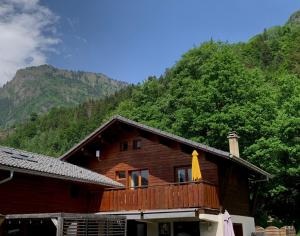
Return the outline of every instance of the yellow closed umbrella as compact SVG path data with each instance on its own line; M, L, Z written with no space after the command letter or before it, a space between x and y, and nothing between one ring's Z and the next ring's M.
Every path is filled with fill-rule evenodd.
M198 153L195 149L192 154L192 179L193 181L197 181L202 179L202 176L199 163L198 158Z

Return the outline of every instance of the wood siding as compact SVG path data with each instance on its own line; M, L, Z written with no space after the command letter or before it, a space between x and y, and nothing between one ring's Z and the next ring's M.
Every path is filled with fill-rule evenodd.
M95 158L89 160L85 167L118 181L128 187L128 178L119 181L116 177L116 171L126 171L127 178L130 171L134 170L147 169L149 170L149 185L160 185L175 182L175 167L191 165L191 159L192 161L191 153L189 154L182 151L180 146L176 143L172 143L168 146L160 143L160 140L155 136L148 138L141 137L138 132L134 132L130 133L126 133L121 135L110 144L101 147L101 160L99 161ZM214 184L218 184L217 165L210 161L208 161L203 152L199 152L199 161L201 168L203 180L208 181ZM142 143L141 149L133 150L133 140L140 139ZM128 143L128 151L120 151L120 142L127 141ZM88 158L84 156L78 156L78 158Z
M218 188L213 185L201 182L199 183L179 184L173 184L144 188L140 188L135 190L131 189L118 189L105 190L102 194L101 198L97 197L94 202L93 210L97 211L113 211L136 210L166 209L187 208L192 208L219 209ZM96 206L100 207L97 209L94 208ZM96 202L98 198L100 201Z
M224 194L224 202L223 204L225 209L227 209L230 214L243 215L248 216L246 215L250 215L250 202L249 195L248 176L247 172L243 172L239 167L235 166L234 166L228 180L228 183L225 189Z
M88 212L89 200L88 192L84 186L75 184L71 182L67 181L50 178L15 173L13 179L10 181L0 185L0 214L12 214L35 213L44 213L67 212L83 213ZM8 176L9 172L5 172L1 171L0 174L1 179L2 179ZM71 196L72 187L76 191L75 196Z
M162 202L157 202L158 205L162 204L167 209L177 206L176 200L176 196L182 197L182 201L179 205L184 207L188 207L190 203L184 205L184 201L188 201L190 195L185 192L185 187L178 185L161 190L163 188L154 186L172 184L176 182L175 173L175 168L178 167L191 165L193 148L164 137L148 132L120 123L116 123L110 127L74 153L70 157L68 161L92 170L115 180L125 185L126 189L106 191L93 197L95 204L100 206L95 209L116 211L120 209L120 203L123 209L139 210L141 206L139 202L134 206L129 202L139 199L145 204L147 209L158 209L150 204L162 190L164 195L172 196L174 199L174 204L168 203L163 204L163 197L159 198ZM245 215L249 215L249 204L248 173L247 169L222 158L199 150L197 150L199 154L199 160L203 181L218 189L213 196L198 196L199 199L217 198L217 201L210 199L210 201L214 202L213 207L217 205L222 209L228 209L230 214ZM129 190L129 175L131 170L144 170L149 169L149 187L137 190ZM126 178L122 179L117 179L116 173L119 171L126 171ZM128 150L122 152L119 145L125 141L128 141ZM230 175L223 175L231 162L234 168ZM134 140L141 140L141 149L133 149ZM119 202L119 195L124 194L128 200ZM101 156L99 161L95 156L96 150L101 150ZM170 190L168 188L176 189L176 194L168 194ZM202 202L197 202L193 205L198 205L198 207L205 207ZM225 190L220 191L221 185L225 185ZM228 182L223 180L228 178Z

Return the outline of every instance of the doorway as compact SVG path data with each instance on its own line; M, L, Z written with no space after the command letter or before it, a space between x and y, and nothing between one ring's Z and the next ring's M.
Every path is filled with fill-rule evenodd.
M197 221L194 221L190 222L174 222L174 236L199 236L200 234L199 226L199 222Z
M147 224L143 222L139 222L132 220L128 220L127 223L127 235L132 236L147 236Z
M242 224L237 223L233 223L233 227L235 235L236 236L243 236L243 229Z

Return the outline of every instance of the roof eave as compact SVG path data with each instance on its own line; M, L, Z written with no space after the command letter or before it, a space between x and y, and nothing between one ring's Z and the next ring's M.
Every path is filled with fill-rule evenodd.
M178 141L185 144L206 152L222 157L228 157L229 153L210 147L206 145L199 145L199 143L194 142L178 136L176 135L170 134L166 132L144 125L140 124L139 123L117 115L115 116L114 116L89 135L86 137L80 142L74 146L61 156L58 158L61 160L66 160L72 153L80 148L88 141L96 136L110 125L116 121L120 121L126 124L131 125L138 128L149 132L151 131L156 134L173 140L178 142Z
M117 117L118 116L113 116L111 119L106 122L93 132L91 134L87 136L80 142L74 146L65 153L58 158L58 159L63 161L67 159L71 154L82 146L88 141L93 138L106 127L111 123L115 122Z
M273 175L265 171L249 162L239 157L233 156L235 155L230 154L229 157L229 159L233 160L233 161L242 165L253 171L254 171L266 177L268 178L266 179L270 179L274 177Z
M241 158L234 156L228 152L227 152L202 144L174 135L158 129L141 124L118 115L116 115L110 119L89 135L79 143L73 147L59 158L61 160L66 160L73 152L77 150L81 147L88 141L96 136L108 127L113 123L117 121L120 121L124 123L146 131L151 132L169 139L176 141L203 151L226 159L230 159L244 166L269 178L273 178L274 176L254 165Z
M89 184L93 184L105 187L123 187L125 186L121 184L116 182L116 184L108 184L96 181L93 181L79 178L67 176L60 175L51 173L47 173L39 171L21 168L0 164L0 169L2 170L13 171L19 173L27 174L39 176L52 178L65 180L68 181L84 183Z

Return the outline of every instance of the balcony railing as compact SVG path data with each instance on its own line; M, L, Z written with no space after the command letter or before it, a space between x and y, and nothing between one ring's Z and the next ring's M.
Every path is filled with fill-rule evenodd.
M205 182L191 182L187 183L175 183L163 185L148 186L148 187L132 189L128 188L118 189L105 189L97 204L98 211L118 211L141 210L164 209L189 208L200 208L219 209L220 205L219 204L218 189L215 185Z

